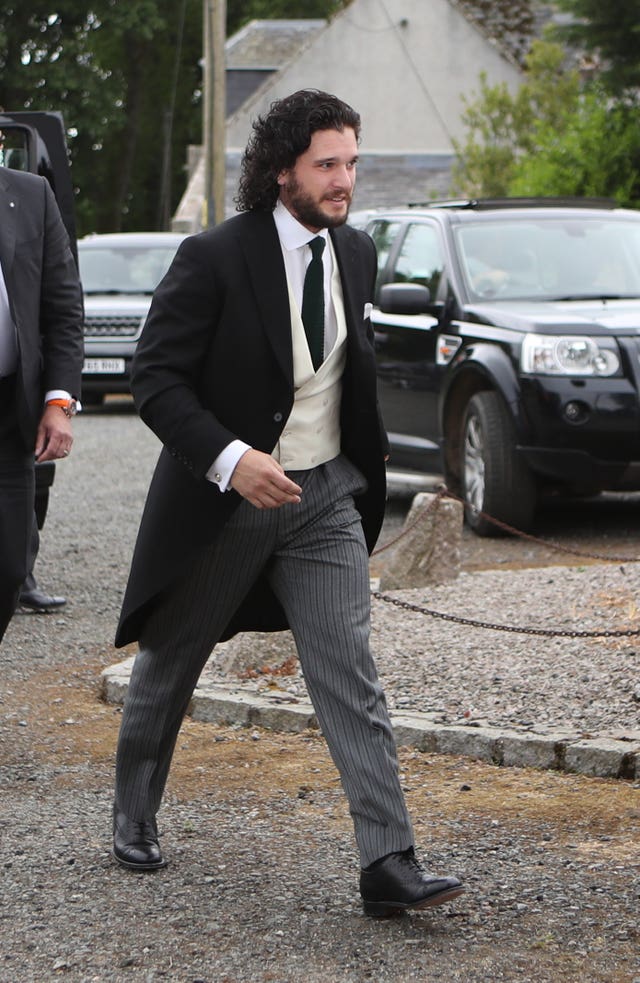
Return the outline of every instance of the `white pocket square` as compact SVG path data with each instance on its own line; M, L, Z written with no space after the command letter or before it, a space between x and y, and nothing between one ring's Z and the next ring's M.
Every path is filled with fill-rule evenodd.
M371 315L373 310L373 303L367 302L364 306L364 320L368 319Z

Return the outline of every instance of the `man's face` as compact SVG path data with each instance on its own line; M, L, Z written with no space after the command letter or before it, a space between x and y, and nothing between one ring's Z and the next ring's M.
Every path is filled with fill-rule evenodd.
M279 198L299 222L312 232L341 225L346 221L355 184L358 155L357 141L354 129L345 127L342 132L334 129L316 131L307 150L299 156L292 168L281 171L278 176Z

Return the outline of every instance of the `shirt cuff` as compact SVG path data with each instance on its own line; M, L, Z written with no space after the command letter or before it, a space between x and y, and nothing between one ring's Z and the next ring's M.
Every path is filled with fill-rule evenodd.
M237 464L240 459L248 450L252 449L251 446L238 439L229 443L217 457L206 473L206 478L210 481L218 485L221 492L228 490L230 480Z
M66 391L62 390L51 390L46 392L45 399L45 403L52 399L70 399L72 398L70 393Z
M63 390L51 390L46 392L44 401L46 405L51 399L73 399L72 395L67 391ZM82 408L80 401L78 399L77 404L77 411L80 412Z

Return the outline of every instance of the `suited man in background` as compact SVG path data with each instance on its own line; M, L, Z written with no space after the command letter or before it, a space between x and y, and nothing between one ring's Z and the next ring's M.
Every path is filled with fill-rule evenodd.
M34 570L40 547L40 530L42 526L38 520L38 516L34 512L27 563L27 575L20 589L18 601L18 607L42 614L54 613L66 605L66 598L62 596L51 595L42 590L37 581ZM38 495L38 472L36 468L36 500Z
M273 104L267 116L257 120L243 162L238 204L242 214L182 243L170 270L157 288L135 359L131 385L140 414L164 444L146 502L115 644L140 640L117 746L113 857L126 868L148 871L166 864L158 845L156 819L178 731L199 675L216 642L240 630L292 629L310 696L348 798L361 860L360 888L366 912L378 916L444 902L462 893L460 880L427 875L415 857L411 824L399 783L395 748L384 697L369 649L370 592L368 558L384 519L386 441L378 413L370 311L376 272L375 248L369 237L345 225L355 182L360 120L354 109L327 93L306 89Z
M69 240L52 191L45 177L0 167L0 398L2 409L0 416L0 641L15 610L19 592L27 574L34 510L34 462L59 460L69 454L73 440L71 420L76 408L75 394L79 393L83 355L83 307L80 283Z

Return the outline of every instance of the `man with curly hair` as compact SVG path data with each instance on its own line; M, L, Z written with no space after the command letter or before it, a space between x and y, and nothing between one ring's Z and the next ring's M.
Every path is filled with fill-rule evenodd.
M351 107L329 93L305 89L277 102L256 123L243 159L237 216L184 242L155 294L134 362L132 388L140 415L164 443L140 527L115 644L139 641L118 743L114 813L114 857L121 865L138 871L164 867L155 823L178 731L200 673L216 643L239 631L292 629L309 693L349 802L361 863L360 888L366 913L377 916L438 904L463 892L458 878L427 875L415 857L411 824L399 782L395 746L384 697L369 648L370 602L368 559L384 517L386 438L379 418L370 310L377 270L372 239L346 225L356 177L360 118Z

